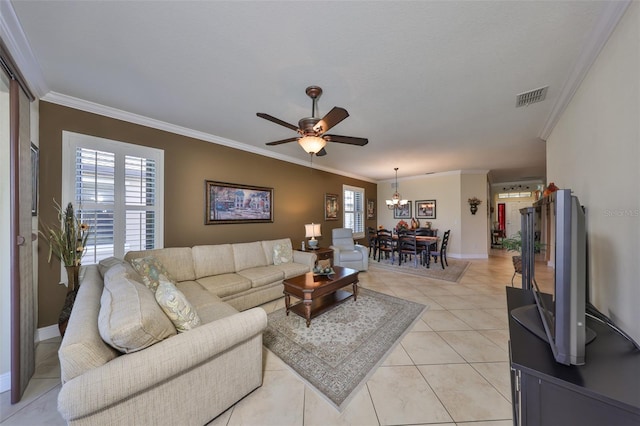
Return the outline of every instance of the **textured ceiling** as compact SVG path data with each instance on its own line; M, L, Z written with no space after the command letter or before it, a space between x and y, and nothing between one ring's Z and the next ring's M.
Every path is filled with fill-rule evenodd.
M41 79L38 96L63 104L104 106L211 136L207 139L240 146L253 151L295 161L308 161L308 156L296 143L267 147L264 142L295 136L293 131L256 117L256 112L264 112L291 123L311 115L311 101L305 94L305 87L318 84L325 92L318 102L321 116L337 105L346 108L351 115L330 133L369 138L369 145L362 147L328 143L326 157L314 158L314 165L377 181L392 178L396 166L400 177L456 170L488 170L494 182L528 180L545 176L545 142L540 139L566 84L610 2L588 1L445 1L394 2L236 1L11 1L14 11L33 58L25 74L33 80ZM546 101L515 109L516 94L549 85Z

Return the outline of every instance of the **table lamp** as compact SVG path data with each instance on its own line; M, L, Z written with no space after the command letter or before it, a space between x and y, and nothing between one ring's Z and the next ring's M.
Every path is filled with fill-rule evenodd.
M312 223L310 224L305 224L305 228L306 238L310 238L308 242L309 249L317 249L318 241L314 238L317 236L321 236L321 225Z

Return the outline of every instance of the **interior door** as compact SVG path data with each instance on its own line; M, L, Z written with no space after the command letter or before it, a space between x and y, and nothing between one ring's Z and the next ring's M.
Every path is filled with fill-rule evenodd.
M35 325L36 311L34 301L32 247L31 241L32 221L32 168L30 132L30 99L22 89L13 74L6 73L2 82L7 82L4 78L9 77L8 82L8 118L9 136L7 141L9 150L9 184L6 188L9 192L9 197L3 199L3 215L8 214L8 237L9 267L8 282L3 280L2 285L9 285L10 327L10 339L11 343L10 360L11 403L18 403L35 369Z
M513 202L507 202L506 205L506 237L512 236L521 230L521 215L519 209L532 206L531 202L515 201Z

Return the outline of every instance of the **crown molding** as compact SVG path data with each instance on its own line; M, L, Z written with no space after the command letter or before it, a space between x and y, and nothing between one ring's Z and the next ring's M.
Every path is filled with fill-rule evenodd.
M483 175L488 175L489 170L479 169L471 169L467 170L456 170L441 172L437 172L426 174L402 177L397 179L399 181L406 181L420 179L431 178L454 175L474 175L478 174ZM396 177L388 179L380 180L377 181L378 184L390 182L393 183L396 181Z
M632 0L607 1L604 11L599 17L594 29L591 33L583 48L562 88L559 96L551 111L539 136L545 143L549 136L565 110L603 48L630 4Z
M41 68L30 46L13 8L9 0L0 0L0 37L3 41L17 67L24 78L31 91L39 98L45 95L49 90L47 85Z
M276 153L271 151L199 131L176 125L118 109L54 92L49 92L41 99L44 101L115 119L140 125L220 145L295 164L372 183L377 182L370 178L315 164L311 166L308 161Z

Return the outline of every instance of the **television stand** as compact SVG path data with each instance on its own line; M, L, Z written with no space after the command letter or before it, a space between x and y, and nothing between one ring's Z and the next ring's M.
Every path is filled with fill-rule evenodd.
M548 344L549 342L547 335L539 313L538 307L535 303L531 305L524 305L514 309L510 313L511 317L517 321L521 325ZM586 327L585 330L585 344L589 344L595 339L597 335L593 329Z
M587 325L595 331L598 337L586 347L586 364L579 366L566 366L555 361L549 344L538 338L509 315L511 382L514 425L569 425L578 424L582 426L621 425L639 425L640 421L640 352L632 344L606 325L587 317ZM508 311L535 303L530 291L506 286Z

